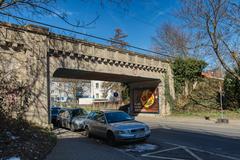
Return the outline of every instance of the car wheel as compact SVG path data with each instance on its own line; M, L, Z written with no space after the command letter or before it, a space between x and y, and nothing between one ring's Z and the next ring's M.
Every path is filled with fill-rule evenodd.
M91 138L91 136L89 128L86 126L85 128L84 135L89 138Z
M109 131L107 134L107 143L111 146L116 146L116 144L115 137L113 133Z

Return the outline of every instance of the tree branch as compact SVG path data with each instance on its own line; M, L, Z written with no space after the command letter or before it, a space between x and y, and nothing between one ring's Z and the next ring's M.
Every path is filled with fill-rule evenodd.
M11 2L13 3L5 3L4 4L5 0L1 0L0 3L0 7L1 5L0 10L2 10L11 6L12 6L14 5L18 2L14 0L14 1Z
M97 20L98 18L99 20L99 15L97 16L91 21L86 24L80 25L74 24L68 21L65 16L62 15L54 11L49 9L36 4L24 1L18 1L18 3L20 3L28 5L34 8L38 8L48 12L49 13L50 13L58 17L64 21L66 23L74 27L80 28L78 27L84 28L96 22Z
M238 57L236 57L235 52L231 50L228 44L223 40L222 41L223 43L229 52L232 58L235 62L237 65L239 69L240 67L240 61Z

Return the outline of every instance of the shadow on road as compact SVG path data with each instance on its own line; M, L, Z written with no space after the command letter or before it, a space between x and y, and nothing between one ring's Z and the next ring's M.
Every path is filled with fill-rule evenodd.
M113 147L106 145L104 139L94 138L87 138L83 136L80 132L71 132L70 130L62 129L55 129L54 131L58 137L58 142L56 146L52 152L47 158L47 160L58 159L58 160L69 159L75 160L79 159L94 160L96 159L101 160L120 160L124 159L128 160L137 159L163 159L167 159L171 158L174 159L205 160L240 160L240 139L230 137L207 133L203 131L192 131L180 129L160 128L153 128L152 133L150 137L146 142L142 143L120 143L117 147Z
M224 160L230 160L228 159L236 160L240 160L240 138L226 136L210 133L203 131L192 131L180 129L176 129L154 128L153 130L152 128L152 133L150 139L147 141L150 143L156 144L159 146L159 150L170 149L168 148L178 147L182 148L186 147L190 149L194 150L197 152L201 152L202 159L205 160L211 159L210 156L211 154L211 157L215 155L215 159Z

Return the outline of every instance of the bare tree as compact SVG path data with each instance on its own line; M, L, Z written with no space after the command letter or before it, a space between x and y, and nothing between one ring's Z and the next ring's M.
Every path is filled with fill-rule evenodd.
M234 68L240 68L240 58L239 37L240 31L239 33L240 17L240 6L238 1L228 0L181 0L182 4L181 8L178 13L178 16L183 19L188 26L193 29L195 33L201 37L201 46L204 49L210 48L212 52L217 58L220 62L226 71L233 75L235 77L240 80L240 76L235 72Z
M189 55L190 41L190 37L182 30L178 27L174 25L169 23L166 23L157 29L156 34L152 39L153 41L153 49L161 53L174 56L186 57Z
M76 22L70 22L68 19L68 13L54 7L56 3L56 1L54 0L0 0L0 12L7 14L11 14L12 13L18 14L22 16L24 15L24 17L32 15L37 16L50 15L55 16L59 18L65 22L65 23L74 27L83 27L85 28L89 26L95 22L99 17L98 15L86 23L84 22L80 22L80 20L76 20ZM19 21L18 18L17 21ZM28 13L27 15L25 14Z
M81 27L86 28L90 26L96 22L99 18L100 17L97 13L95 17L86 22L83 21L79 18L76 19L76 21L72 22L68 19L69 15L68 12L66 12L56 7L57 1L55 0L0 0L0 11L1 13L10 14L12 13L20 15L25 17L28 16L32 16L30 15L36 16L51 15L61 19L62 20L67 24L72 26L73 27ZM106 0L108 1L102 0L97 0L99 1L94 1L89 3L98 3L103 9L105 5L109 5L110 4L115 5L124 10L126 10L131 1L132 0ZM83 5L87 3L87 1L81 0L83 4ZM15 20L19 21L21 20L17 19Z
M122 29L118 28L115 29L115 33L113 37L112 39L111 37L112 43L111 41L111 45L117 48L127 48L125 47L129 44L125 41L124 42L124 37L125 39L128 35L123 33Z
M101 86L104 90L103 96L106 97L108 96L109 91L114 91L120 93L121 93L124 88L121 83L115 82L109 82L105 81L101 84L103 85Z

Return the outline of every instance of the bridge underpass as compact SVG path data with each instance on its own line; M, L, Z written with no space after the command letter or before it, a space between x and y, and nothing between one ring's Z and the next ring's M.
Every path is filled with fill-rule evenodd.
M130 114L132 114L136 115L142 112L143 112L144 104L145 106L148 101L148 99L153 98L148 107L150 113L154 113L156 114L160 113L159 103L159 99L158 86L161 82L160 79L154 78L147 78L145 77L115 74L97 72L81 70L68 69L64 68L58 68L53 74L53 79L61 82L64 78L64 82L68 82L80 80L96 80L100 81L117 82L123 83L129 86L130 92L130 111L129 109ZM141 91L140 95L136 95L136 91L139 91L137 90ZM144 101L139 98L145 96L145 100ZM138 112L136 109L136 104L138 108ZM151 107L154 107L154 111L153 108L151 111ZM115 108L118 109L119 105ZM142 104L137 104L137 103L141 103ZM153 92L155 91L156 93Z

